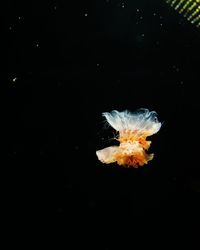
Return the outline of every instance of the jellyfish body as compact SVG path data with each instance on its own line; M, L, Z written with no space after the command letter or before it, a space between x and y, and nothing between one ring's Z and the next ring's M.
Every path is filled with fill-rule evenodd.
M167 0L165 1L169 4L176 10L186 18L187 18L187 20L198 27L200 27L200 0Z
M140 109L132 113L126 110L126 111L119 112L115 110L111 112L106 112L102 114L106 119L109 124L118 132L118 136L116 139L120 142L119 146L112 146L96 151L97 156L100 161L107 164L116 162L120 165L127 167L132 167L136 168L143 165L148 163L148 161L152 160L154 155L146 152L150 148L151 141L147 141L146 138L156 133L160 130L161 124L157 118L157 114L154 110L150 112L148 109Z

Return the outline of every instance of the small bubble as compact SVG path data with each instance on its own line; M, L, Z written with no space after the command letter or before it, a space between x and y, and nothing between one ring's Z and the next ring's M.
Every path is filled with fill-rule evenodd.
M17 78L18 77L15 77L11 80L14 82L16 82Z

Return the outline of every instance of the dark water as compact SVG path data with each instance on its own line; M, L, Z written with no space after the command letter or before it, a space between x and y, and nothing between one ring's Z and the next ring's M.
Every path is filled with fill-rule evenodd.
M93 249L115 249L122 242L122 249L137 244L149 243L160 238L162 242L183 241L177 234L184 236L196 231L199 217L199 208L200 176L198 158L198 115L200 111L198 85L199 79L200 31L187 22L161 1L133 1L126 1L123 9L120 1L78 1L70 3L61 1L49 2L30 1L26 3L10 1L10 11L8 22L12 28L9 32L9 65L8 98L5 105L7 126L7 166L9 173L8 187L10 204L7 209L16 227L20 222L24 227L46 232L50 228L66 240L66 246L73 235L75 239L73 247L78 243ZM164 122L158 134L152 136L151 151L155 153L155 159L142 169L123 169L115 164L103 165L96 158L95 151L110 144L109 138L113 136L112 128L105 129L101 113L105 111L129 109L133 111L141 107L157 111L159 120Z

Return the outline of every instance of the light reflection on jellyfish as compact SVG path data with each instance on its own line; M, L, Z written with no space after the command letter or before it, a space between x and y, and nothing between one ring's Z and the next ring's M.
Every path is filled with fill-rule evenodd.
M134 112L130 112L126 110L121 112L114 110L109 113L109 112L102 113L106 120L118 133L116 140L120 142L119 146L112 146L96 151L97 156L100 161L107 164L117 162L117 164L126 167L130 167L137 168L146 164L153 159L154 154L148 154L147 151L150 147L151 141L147 141L146 138L158 132L161 128L161 124L157 118L157 113L154 111L150 111L147 109L141 108Z

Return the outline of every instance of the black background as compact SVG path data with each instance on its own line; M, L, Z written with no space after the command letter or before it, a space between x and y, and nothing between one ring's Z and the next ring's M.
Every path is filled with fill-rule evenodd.
M185 20L163 1L121 1L117 0L73 1L48 1L9 1L9 11L5 16L7 21L8 45L8 96L6 104L7 138L8 146L7 150L9 175L10 204L8 209L17 230L22 225L28 235L32 235L36 239L50 228L64 238L67 246L72 235L74 238L72 250L78 242L84 247L95 249L116 249L117 244L122 243L122 250L137 243L142 244L162 240L163 244L175 240L182 241L188 233L197 231L195 227L198 223L200 182L197 146L199 103L198 85L199 81L200 30ZM148 165L138 169L125 169L114 164L104 165L97 160L95 151L112 143L113 130L109 128L105 129L101 114L105 111L129 109L133 111L141 107L156 110L160 121L164 122L160 132L152 137L151 151L155 153L155 158ZM32 228L35 232L30 234L28 228Z

